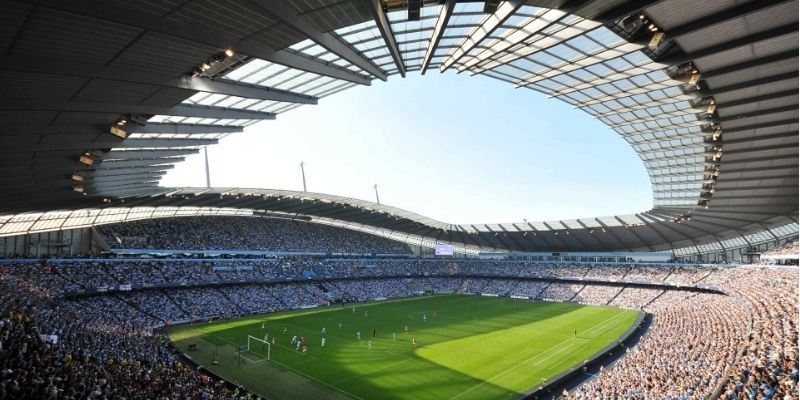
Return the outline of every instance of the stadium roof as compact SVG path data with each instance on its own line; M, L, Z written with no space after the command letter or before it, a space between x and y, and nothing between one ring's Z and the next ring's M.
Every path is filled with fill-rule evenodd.
M2 2L0 144L3 191L0 195L0 213L140 205L196 205L284 211L336 219L439 239L513 250L572 250L667 249L720 241L798 220L798 1L579 0L475 1L316 0L312 1L172 1L28 0ZM230 134L345 89L413 71L432 73L436 69L483 75L565 101L603 121L636 150L650 174L655 208L638 214L564 221L454 226L369 202L318 194L252 189L177 189L160 187L158 181L175 163Z

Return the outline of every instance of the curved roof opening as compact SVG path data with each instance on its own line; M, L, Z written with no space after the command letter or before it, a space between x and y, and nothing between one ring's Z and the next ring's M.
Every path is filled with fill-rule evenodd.
M373 186L377 182L381 202L451 223L487 223L501 221L546 220L621 214L651 209L652 199L647 173L633 149L601 122L563 102L526 90L517 90L492 78L432 72L424 76L414 73L368 86L356 87L321 101L318 106L297 108L275 120L251 125L242 133L228 136L208 149L211 186L303 190L300 162L304 163L308 190L375 201ZM164 177L160 184L169 187L205 186L204 153L191 156Z
M116 2L97 9L80 2L36 2L12 1L5 13L8 39L0 44L6 55L0 69L4 92L0 109L3 191L0 195L0 213L16 213L118 207L218 207L289 212L481 246L542 251L571 249L672 249L718 243L797 220L797 64L797 0L713 2L697 8L683 0L547 1L424 1L420 10L406 9L409 2L286 1L237 4L195 1L170 6L154 1L132 6ZM330 95L426 69L430 75L437 70L490 77L516 88L540 92L589 113L629 144L646 168L652 188L652 209L636 214L571 220L491 224L451 225L407 211L354 198L283 190L227 188L171 188L160 185L162 177L188 157L263 120L283 119L292 108L327 102ZM584 198L595 195L585 188L575 188ZM9 224L26 215L0 218Z

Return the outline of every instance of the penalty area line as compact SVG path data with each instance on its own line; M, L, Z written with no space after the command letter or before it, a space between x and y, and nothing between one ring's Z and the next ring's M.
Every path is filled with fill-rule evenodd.
M579 344L575 340L580 338L578 337L573 337L564 341L561 346L553 347L526 360L511 367L488 379L473 386L450 398L450 400L455 399L513 370L527 364L538 357L548 355L532 365L538 365L547 360L570 349ZM592 332L596 329L603 327L611 322L624 313L624 310L610 318L602 321L589 328L586 332ZM577 348L580 349L586 345L585 343ZM571 352L567 354L573 354Z

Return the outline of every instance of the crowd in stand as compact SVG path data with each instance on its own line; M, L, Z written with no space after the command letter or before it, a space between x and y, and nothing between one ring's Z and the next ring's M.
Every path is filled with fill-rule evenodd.
M577 273L574 268L577 264L567 263L556 266L547 263L493 262L472 260L444 261L417 259L386 259L350 260L311 258L276 258L272 259L219 259L202 261L181 259L129 259L63 260L56 262L46 262L42 268L31 265L10 265L7 269L20 269L19 273L36 274L37 280L52 289L66 292L128 284L137 287L232 281L265 281L310 278L339 278L424 275L431 276L465 275L523 277L587 280L619 280L693 284L717 269L712 268L675 266L647 267L649 271L635 272L638 266L613 266L598 264L580 264L580 269Z
M153 219L98 226L98 231L110 247L124 249L199 250L254 250L275 251L374 254L410 254L409 248L402 243L381 237L347 229L314 223L283 219L248 217L208 217L192 218Z
M762 254L766 256L781 255L800 255L800 242L796 239L795 239L774 248Z
M800 261L800 246L797 238L794 239L761 254L759 263L763 264L780 265L797 265Z
M152 330L155 325L204 318L231 318L242 315L326 304L337 299L363 300L387 297L402 297L434 292L482 293L616 306L642 310L654 314L654 322L644 338L615 364L607 367L593 380L565 397L579 399L657 398L670 399L705 398L719 387L725 399L797 399L797 269L776 268L712 267L681 265L589 264L467 260L294 259L245 260L95 260L2 265L0 271L0 399L34 397L46 399L123 397L130 398L178 398L189 392L202 394L198 398L231 397L232 389L181 365ZM632 281L688 285L701 284L723 288L729 295L633 285ZM104 289L85 297L62 296L76 290ZM113 287L131 284L121 292Z
M724 286L743 299L749 307L753 317L753 334L744 354L732 373L724 394L727 399L743 398L768 399L798 399L798 320L797 316L798 284L796 268L742 268L731 272L731 276L724 276L720 279L727 281Z
M609 368L604 368L595 379L567 397L576 399L630 399L634 398L661 399L705 399L725 378L725 372L734 358L745 332L741 322L746 320L744 313L734 300L726 296L710 294L698 294L689 299L674 300L676 298L659 300L662 310L655 314L653 323L645 338L616 364Z
M36 279L37 274L18 274L3 272L0 276L0 399L180 399L235 399L246 394L180 363L163 343L164 338L152 332L152 318L127 304L112 297L103 296L74 300L59 299Z
M640 309L654 300L658 296L665 292L663 289L651 289L643 288L627 287L618 292L615 298L606 304L618 307L632 309Z
M585 285L579 289L570 301L589 304L607 304L613 300L624 288L620 286L588 285Z

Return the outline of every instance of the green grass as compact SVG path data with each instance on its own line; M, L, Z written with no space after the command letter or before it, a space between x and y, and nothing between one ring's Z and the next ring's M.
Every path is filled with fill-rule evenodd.
M605 307L469 296L449 295L380 302L357 305L355 315L350 307L334 306L311 310L278 313L210 324L173 326L169 330L171 339L196 362L226 378L270 399L508 399L524 392L570 367L578 364L621 336L637 318L637 312ZM248 334L262 338L266 332L277 337L268 361L259 347L243 354L246 358L241 365L235 354L237 346L246 344ZM308 354L302 355L289 344L292 335L305 336L309 346ZM322 326L327 327L327 342L325 348L320 347ZM371 351L366 348L374 327L378 331ZM219 344L218 366L212 365L217 340ZM198 350L187 352L188 344L198 344ZM363 340L357 340L354 333L360 329ZM408 323L409 333L403 333L403 325ZM409 342L416 336L417 348ZM266 321L266 330L261 329L262 321ZM289 333L281 334L285 326Z

